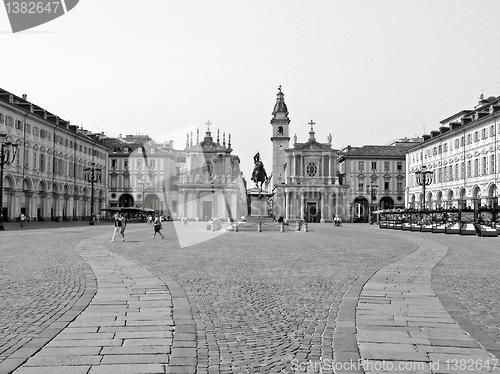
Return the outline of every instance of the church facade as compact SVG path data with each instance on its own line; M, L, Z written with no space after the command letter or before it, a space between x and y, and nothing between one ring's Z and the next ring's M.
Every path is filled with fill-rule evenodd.
M307 222L332 222L334 216L340 217L344 219L347 217L345 198L347 191L347 186L339 184L339 180L337 176L337 164L338 150L332 147L332 135L328 135L327 142L323 143L316 141L313 120L308 124L311 126L307 142L298 142L297 134L293 136L293 144L290 144L290 133L288 111L280 85L271 120L272 132L273 160L270 186L273 192L272 207L273 214L278 217L282 216L289 220L301 219Z

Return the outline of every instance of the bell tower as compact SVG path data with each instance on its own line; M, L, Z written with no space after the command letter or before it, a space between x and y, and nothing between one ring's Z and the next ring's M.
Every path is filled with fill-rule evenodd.
M279 92L277 94L276 104L272 113L273 117L270 122L272 126L272 135L271 140L273 148L273 156L272 179L271 184L273 187L278 184L285 183L285 172L286 154L285 149L289 148L289 143L290 139L289 134L289 125L290 121L288 117L288 112L287 107L284 101L284 95L281 90L281 84L278 88Z

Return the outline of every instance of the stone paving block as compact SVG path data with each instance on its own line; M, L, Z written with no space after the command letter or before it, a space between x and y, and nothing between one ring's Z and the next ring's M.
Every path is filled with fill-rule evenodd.
M481 348L478 343L472 340L460 340L446 339L430 338L429 341L431 345L436 346L462 347L479 348Z
M170 363L168 363L172 366L196 366L197 364L197 358L195 357L177 357L173 355L172 355L170 359ZM172 349L175 351L175 348Z
M139 364L150 363L169 364L169 354L132 354L130 355L106 355L102 357L101 365L112 364Z
M42 356L36 355L28 360L24 365L25 367L29 367L33 366L37 367L52 366L81 366L98 365L101 361L103 357L98 355L64 355L60 356L56 355L48 355Z
M387 352L417 352L416 346L413 344L405 344L383 343L368 343L360 342L359 345L360 350L373 351L381 350Z
M47 367L21 367L15 371L15 374L69 374L67 373L76 374L87 374L91 366L49 366Z
M411 361L426 362L430 361L426 353L414 351L389 351L383 347L379 347L379 349L367 350L361 350L361 358L364 360L373 360L396 361L402 361L406 362Z
M130 345L132 346L109 347L103 347L100 355L131 355L138 354L136 355L151 354L169 354L171 351L171 347L167 345Z
M119 332L115 333L115 339L163 339L167 338L170 340L172 339L173 335L172 331L162 331L153 330L149 331L141 331Z
M191 358L196 357L196 349L194 348L172 348L172 357L178 357Z
M70 332L65 330L59 334L56 339L59 341L62 340L101 340L105 339L106 340L113 339L115 334L110 332L108 333L103 332L95 333L90 333L80 332L76 333L72 331Z
M160 364L114 364L110 365L105 365L93 366L87 374L151 374L164 374L166 370L166 365Z
M68 356L77 355L88 355L86 356L98 355L101 349L101 347L94 346L96 347L45 347L37 353L37 356L54 355L60 356L63 355Z
M172 344L172 339L168 338L130 338L123 340L123 346L128 346L147 345L151 345L155 346L162 345L171 346Z
M187 366L183 365L181 366L171 366L167 367L166 373L169 374L199 374L196 370L196 366ZM209 373L220 373L218 369L212 369L211 371L209 367L208 372Z
M118 339L91 339L83 340L85 339L62 340L55 339L46 345L47 348L62 347L91 347L118 346L122 346L122 340Z

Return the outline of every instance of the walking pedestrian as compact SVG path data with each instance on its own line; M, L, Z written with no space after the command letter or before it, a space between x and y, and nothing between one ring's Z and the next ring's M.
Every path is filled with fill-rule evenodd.
M121 225L120 233L122 237L122 242L125 241L125 230L127 222L127 221L123 213L120 213L120 217Z
M113 242L116 235L117 233L122 239L123 242L124 238L121 233L121 231L122 221L121 221L119 216L118 213L115 213L114 216L114 228L113 235L110 242Z
M155 217L153 223L154 233L152 237L154 239L157 233L164 239L164 237L161 232L162 228L163 228L162 225L161 220L159 215L155 215Z

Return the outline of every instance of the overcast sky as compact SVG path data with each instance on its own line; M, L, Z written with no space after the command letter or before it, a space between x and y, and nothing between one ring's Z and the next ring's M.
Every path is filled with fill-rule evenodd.
M211 130L232 135L233 154L239 154L245 176L249 181L253 164L252 155L260 151L267 170L272 168L271 113L276 99L277 87L281 84L289 111L291 137L297 133L299 143L307 141L310 119L314 120L317 141L326 142L328 133L332 133L334 149L349 145L385 144L396 138L419 136L439 127L439 121L461 110L475 107L480 94L500 96L500 1L373 0L317 1L230 0L178 1L82 0L75 8L62 17L33 29L14 34L10 30L6 11L0 10L1 87L17 95L28 94L28 100L77 125L112 136L141 133L160 139L169 139L172 133L182 133L174 140L176 148L184 148L186 131L198 128L204 135L207 119L212 123Z

